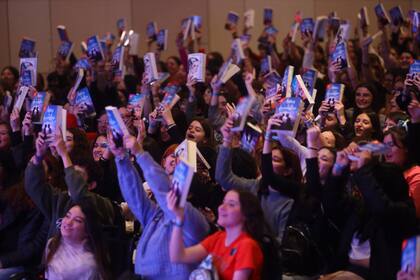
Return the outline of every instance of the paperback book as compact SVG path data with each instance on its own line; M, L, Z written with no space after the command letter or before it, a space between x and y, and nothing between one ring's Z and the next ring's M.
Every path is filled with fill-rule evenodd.
M223 84L227 82L231 77L240 71L240 69L237 65L232 63L232 59L229 59L223 64L218 73L218 80Z
M386 25L390 23L391 22L389 17L382 3L378 3L380 4L375 5L374 10L377 17L380 22L384 25Z
M313 40L318 41L316 40L321 40L321 41L325 38L328 25L328 18L325 16L320 16L318 17L317 17L315 22L313 34Z
M193 53L188 55L188 79L194 80L198 82L204 82L205 80L206 68L206 54L204 53Z
M29 58L21 58L20 61L20 84L26 86L31 86L35 87L37 82L37 59L36 57L33 57Z
M283 79L281 85L281 90L282 96L286 97L290 97L291 95L291 85L293 78L294 70L294 66L288 65L284 72L284 74Z
M68 61L73 49L74 44L72 42L68 41L61 41L58 51L59 56L63 59L63 60Z
M146 82L149 83L156 81L159 77L158 74L156 61L155 54L152 52L148 52L143 56L145 70Z
M348 58L346 44L345 42L340 42L342 43L337 44L332 54L331 55L331 60L333 63L337 63L340 69L342 70L346 69L350 67L350 65L348 62Z
M180 96L177 94L180 90L180 87L177 85L167 85L163 90L164 94L165 92L163 99L155 109L157 114L156 115L156 119L161 119L162 112L164 111L165 107L169 107L169 109L172 109L175 104L180 100Z
M268 113L273 114L280 96L279 94L280 90L280 85L282 81L282 80L281 76L277 73L278 72L274 70L268 74L264 77L265 97L264 103L266 104L270 104L271 112Z
M124 53L125 47L122 45L116 47L113 53L111 63L113 71L114 75L123 71L124 61Z
M233 126L231 129L232 132L236 132L241 131L243 130L248 116L251 109L253 105L257 98L253 95L249 95L241 98L236 106L235 111L233 114Z
M175 151L175 156L183 160L193 167L195 173L196 172L197 172L199 164L203 164L208 171L211 167L207 161L205 159L198 148L196 142L186 139L180 144L179 144Z
M181 21L181 31L183 35L183 41L185 41L187 40L190 33L190 29L192 21L191 18L186 18Z
M341 101L343 96L345 86L343 85L345 84L333 83L327 85L325 96L324 100L328 102L329 105L334 106L334 103L338 101L342 102Z
M172 184L171 188L175 193L177 197L177 205L180 207L185 207L186 202L194 172L193 167L188 164L188 163L181 159L178 162L175 168L174 174L172 180Z
M27 39L26 37L22 39L19 52L19 57L22 58L29 58L36 57L35 47L36 43L35 40L28 38Z
M124 18L119 18L121 19L118 19L116 23L117 29L120 32L124 31L126 28L126 23Z
M351 27L350 23L343 23L339 26L335 39L336 45L342 43L342 42L346 42L349 40L350 32L350 27Z
M158 31L156 22L152 21L147 24L146 31L147 36L149 39L150 40L155 41Z
M112 106L108 106L106 107L105 107L107 115L109 128L110 128L114 142L117 147L122 147L123 145L123 137L124 135L128 135L129 133L125 124L122 119L120 114L118 110L118 108Z
M58 105L48 105L45 112L42 123L41 129L45 136L53 134L54 135L58 133L58 130L60 130L63 138L65 141L66 137L66 133L67 129L66 126L67 116L67 112L62 106Z
M168 29L162 29L158 32L157 37L157 45L158 49L162 51L167 49L167 43L168 33Z
M259 139L262 133L262 132L261 128L257 125L252 124L251 122L247 122L241 136L241 145L242 149L252 154L255 150Z
M94 117L96 114L95 108L88 89L89 88L85 87L77 91L75 102L75 105L78 106L84 107L84 115L87 117Z
M314 104L315 102L312 98L311 94L309 94L309 92L301 76L302 75L296 75L293 80L292 83L292 97L299 97L301 98L303 102L309 102L309 104Z
M263 24L266 25L271 25L273 21L273 10L270 8L264 8L263 17Z
M275 114L276 118L280 119L282 122L280 126L273 126L272 130L281 134L288 135L294 138L296 135L297 130L299 125L301 113L303 109L303 104L300 97L290 97L285 99L277 106Z
M307 89L313 100L315 100L314 96L313 92L314 94L315 85L318 73L316 70L312 69L306 69L301 76L304 83Z
M244 13L244 25L246 29L249 29L254 27L255 23L255 11L252 9L248 10Z
M14 109L17 109L18 112L20 112L24 103L29 90L29 87L27 86L20 86L18 91L17 91L15 100Z
M302 35L302 36L306 34L308 35L312 35L314 30L314 22L313 18L303 18L300 24L300 31Z
M145 99L145 94L137 93L135 94L130 94L129 96L127 108L131 111L134 116L138 118L141 118L143 111Z
M196 33L201 31L202 25L202 17L197 15L195 15L191 17L191 27L190 29L191 33L191 37L194 41L196 38Z
M225 28L226 30L230 30L237 26L239 20L239 16L236 12L230 11L227 16L227 19L225 24Z
M50 98L50 94L44 91L37 93L32 100L30 110L33 124L42 124L44 113L48 105Z
M57 29L59 36L61 42L68 42L70 41L69 38L66 28L64 25L59 25L58 24Z
M271 72L272 70L271 57L272 56L268 55L261 59L260 68L260 75L264 76Z
M242 43L240 39L239 38L235 38L232 44L232 48L235 59L235 63L238 64L240 64L243 59L245 59L245 55L242 47Z
M399 26L404 23L405 19L403 12L400 6L399 5L390 9L389 12L390 17L391 21L394 26Z
M420 267L420 236L415 236L408 239L404 240L402 244L401 265L401 270L404 271L413 271L416 273L419 271Z
M369 18L366 5L360 10L360 11L358 15L360 26L361 28L365 28L369 26L370 24Z
M104 55L102 47L100 42L98 36L95 35L90 37L87 40L87 53L88 57L96 61L100 61L104 59Z
M129 34L129 55L132 56L138 56L139 52L139 43L140 35L137 33L133 32L132 34Z
M67 98L70 104L73 105L75 104L75 100L77 92L77 90L84 76L84 72L86 72L81 68L79 68L78 71L75 83L69 92L67 96Z

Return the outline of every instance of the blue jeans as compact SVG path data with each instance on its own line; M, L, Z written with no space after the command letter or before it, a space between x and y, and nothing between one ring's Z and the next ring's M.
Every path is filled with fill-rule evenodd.
M18 267L2 268L0 268L0 280L8 280L10 276L14 274L19 272L23 272L24 270L24 268L19 266Z

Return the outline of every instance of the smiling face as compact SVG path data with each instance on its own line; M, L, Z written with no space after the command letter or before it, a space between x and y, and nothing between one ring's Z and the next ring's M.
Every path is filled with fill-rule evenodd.
M74 206L67 212L65 216L62 220L60 230L63 239L73 243L77 243L79 244L83 242L87 237L85 222L86 217L79 206Z
M373 100L373 95L367 88L363 87L359 87L356 91L355 100L356 106L360 109L367 109L371 107Z
M286 163L284 159L283 154L280 149L273 149L272 152L272 162L274 174L275 173L279 175L285 175L286 171Z
M191 123L187 130L186 134L186 138L189 140L191 140L197 143L206 142L206 137L205 132L200 122L196 121L191 122Z
M359 137L363 135L366 135L366 133L372 130L372 124L370 119L368 115L364 113L360 114L359 114L356 119L354 125L355 135Z
M108 146L107 140L105 136L99 136L96 140L94 145L93 148L93 152L92 150L94 160L97 161L103 159L103 158Z
M404 166L407 160L407 153L408 151L402 145L402 143L396 143L393 139L391 134L387 134L384 138L383 143L389 147L389 151L385 154L385 161L389 163L393 163L400 166Z
M168 71L171 75L176 73L178 72L180 67L179 66L177 62L172 58L168 58L166 62L166 64Z
M238 193L234 191L229 191L225 196L222 204L218 208L218 219L217 223L224 228L233 227L244 224L245 218L241 211L241 207Z

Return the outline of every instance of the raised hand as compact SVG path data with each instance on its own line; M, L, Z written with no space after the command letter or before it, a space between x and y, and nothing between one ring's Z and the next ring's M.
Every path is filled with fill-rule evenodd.
M68 155L68 153L63 136L60 129L58 129L55 134L52 134L48 135L48 142L52 143L49 145L54 148L59 156L62 158Z
M31 134L32 132L33 127L32 124L32 116L31 112L27 112L23 121L22 122L22 126L24 135L27 136Z
M135 137L131 135L124 135L123 140L124 147L131 152L132 155L136 155L142 153L143 151L143 149L142 144L137 141L136 137Z
M315 126L313 126L306 130L307 136L307 143L308 147L313 148L319 149L320 147L320 141L321 131L319 127L314 125Z
M13 133L14 132L20 131L21 127L20 126L20 119L19 112L17 108L13 108L13 109L10 115L10 125Z
M228 117L223 125L220 130L223 136L223 142L227 144L231 144L233 136L231 129L232 128L234 123L233 118L231 115L230 117Z
M166 198L167 202L168 209L172 212L178 221L182 221L184 218L184 208L179 207L178 204L179 197L177 195L174 189L171 189L167 194Z
M36 153L36 157L41 158L43 158L45 155L48 148L48 146L46 142L46 136L44 133L40 132L35 142Z
M115 157L121 157L123 156L125 152L123 147L117 147L113 139L113 137L112 132L108 130L107 133L107 137L108 147L112 154L114 154Z
M408 111L410 115L412 123L420 123L420 104L416 97L414 93L412 93L412 100L408 106Z

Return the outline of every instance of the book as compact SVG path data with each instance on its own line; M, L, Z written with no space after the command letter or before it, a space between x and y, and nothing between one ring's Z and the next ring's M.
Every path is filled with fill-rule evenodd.
M179 144L175 150L175 156L178 158L183 160L193 167L195 173L196 172L197 172L197 143L191 140L186 139L181 143Z
M242 133L241 140L241 148L249 153L253 153L255 150L259 139L262 133L262 132L261 128L257 125L252 124L251 122L247 122Z
M111 64L113 71L114 74L118 73L123 71L124 61L124 53L125 47L122 45L118 46L117 46L114 51L112 57Z
M69 38L66 28L64 25L58 25L56 28L58 32L59 36L61 42L68 42L70 41Z
M96 113L94 105L90 95L89 90L87 87L85 87L77 91L76 97L75 100L75 105L77 106L81 106L85 107L85 116L90 117L92 117L96 115Z
M137 93L133 94L131 94L129 95L127 108L133 113L133 115L139 118L143 115L142 114L144 106L145 98L145 94Z
M161 84L163 84L170 76L171 75L167 72L158 72L158 79L157 81Z
M16 94L15 103L13 108L18 110L18 112L20 112L27 95L29 90L29 87L27 86L20 86L19 89Z
M303 104L300 97L288 97L283 100L276 108L275 116L283 122L280 126L273 126L272 130L281 134L288 135L294 138L296 135L297 129L299 125L301 113L303 108Z
M405 19L403 12L400 6L400 5L394 7L389 10L389 14L390 16L391 22L394 26L398 26L404 23Z
M191 27L190 29L191 33L191 37L194 41L196 39L196 35L195 34L201 30L202 26L202 17L197 15L193 15L191 18Z
M232 59L230 59L226 61L219 70L218 75L218 80L222 82L223 84L225 83L234 75L240 71L240 69L237 65L232 63Z
M139 52L139 42L140 36L138 33L134 32L130 34L129 35L129 50L128 54L131 56L138 56Z
M61 41L58 51L58 54L63 60L68 61L73 49L74 44L72 42L68 41Z
M274 26L269 26L265 28L264 31L266 33L271 36L275 36L278 32L278 28L277 30Z
M37 124L41 124L43 119L44 113L48 105L50 98L50 94L47 92L43 91L41 92L37 92L37 93L34 97L31 103L30 110L32 118L32 123Z
M32 39L25 37L24 37L21 42L19 53L19 57L22 58L31 58L36 56L35 48L36 44L36 41Z
M312 97L307 88L301 76L302 75L296 75L292 81L292 86L291 84L292 92L292 97L300 97L304 102L308 101L310 104L314 104L315 102L312 98Z
M84 74L85 70L81 68L78 68L77 75L75 83L69 92L67 96L67 98L70 104L73 105L74 105L77 92L77 90L84 76Z
M233 114L233 126L231 129L232 132L235 132L242 131L245 125L247 118L252 106L256 100L256 97L253 95L249 95L241 98L236 106L235 111Z
M266 25L271 25L273 20L273 10L270 8L264 8L263 15L263 24Z
M265 103L269 103L271 105L271 109L274 110L277 103L278 95L278 94L280 90L280 85L282 81L282 78L275 69L268 74L264 77L265 98Z
M290 65L285 69L283 78L281 84L280 89L283 97L290 97L291 95L291 84L293 80L294 68L295 67Z
M384 25L386 25L390 23L391 22L389 17L382 3L378 3L374 8L375 13L379 21Z
M415 41L420 42L420 12L414 11L413 16L412 22L411 26L412 26L411 30L413 35L417 34L416 38L415 39L414 37Z
M302 75L301 76L304 83L309 93L312 97L312 100L315 100L314 95L314 93L315 85L318 73L316 70L312 69L305 69Z
M322 41L325 37L328 24L328 18L325 16L320 16L316 18L314 27L313 32L313 40L320 40Z
M300 31L302 35L308 34L312 35L314 30L314 22L313 18L303 18L300 24Z
M181 21L181 31L183 35L183 41L185 41L187 40L190 33L190 29L192 21L191 18L186 18Z
M156 22L152 21L153 22L149 22L146 27L146 33L149 40L155 41L158 31Z
M340 42L340 43L336 45L334 50L332 54L331 55L331 61L334 63L338 63L341 70L346 69L350 67L350 65L348 62L348 57L346 43L344 42Z
M175 193L177 197L177 205L180 207L185 207L194 171L192 167L188 163L181 159L177 164L173 175L171 188Z
M401 259L401 270L404 271L413 271L416 273L418 272L420 268L419 263L420 265L420 237L418 236L413 236L413 237L406 239L402 242Z
M143 58L144 62L144 66L146 78L146 82L149 83L150 83L157 80L159 78L158 74L156 60L155 55L153 52L149 52L145 54Z
M370 142L365 144L359 145L359 150L362 151L368 151L372 153L372 155L383 155L389 152L390 148L387 144L384 144L380 142Z
M247 10L244 14L244 25L246 29L249 29L254 27L255 23L255 10L251 9L249 10Z
M168 29L160 29L157 35L157 45L158 49L162 51L167 49L167 47Z
M245 59L245 55L242 47L242 43L240 39L238 38L237 38L233 40L232 47L233 53L235 58L235 62L236 64L240 64L243 59Z
M227 16L226 22L225 25L225 29L230 30L237 26L239 20L239 16L236 12L230 11Z
M344 22L339 18L335 16L328 17L328 22L332 30L333 34L336 34L340 26L340 24Z
M370 24L369 18L366 5L365 6L361 8L358 14L359 23L361 28L365 28L369 26Z
M239 37L243 46L246 45L248 45L251 39L251 35L249 34L243 34Z
M30 58L20 58L20 84L26 86L34 86L35 88L37 81L37 59L36 57L32 57Z
M80 44L81 50L83 54L87 54L87 50L88 51L86 42L82 41Z
M96 61L100 61L104 59L104 55L101 43L100 42L98 36L95 35L88 38L86 43L87 45L87 53L88 57Z
M181 90L179 86L178 85L172 84L173 85L168 85L163 89L164 95L163 99L155 109L157 113L156 115L156 119L160 119L162 113L166 106L168 106L171 110L175 104L180 100L180 96L177 93Z
M341 23L336 33L335 40L336 45L342 42L346 42L349 40L350 32L350 27L351 27L350 23Z
M327 84L325 96L324 100L328 102L331 106L333 106L335 102L339 101L341 102L343 95L345 86L344 85L344 84L335 83Z
M297 33L300 23L296 21L294 22L293 22L290 29L289 34L290 37L292 42L295 42L296 41L296 37Z
M66 141L66 133L67 129L66 125L67 117L67 112L62 106L58 105L48 105L45 111L44 116L42 122L41 130L44 134L46 136L52 134L56 134L58 130L61 130L61 133L64 141Z
M122 147L123 145L123 137L124 135L128 135L129 133L125 124L121 117L120 112L119 114L118 108L112 106L108 106L106 107L105 108L106 112L108 121L108 125L111 131L113 139L114 142L117 147Z
M410 66L409 70L409 74L414 75L412 74L417 74L417 76L420 72L420 60L414 60L412 64Z
M124 18L121 18L117 20L116 25L118 31L121 32L125 30L126 26L126 22Z
M205 81L206 71L206 54L204 53L193 53L188 55L188 79L190 79L194 80L198 82L203 82Z
M261 59L260 68L260 75L264 76L271 72L272 70L271 56L269 55L268 55Z

